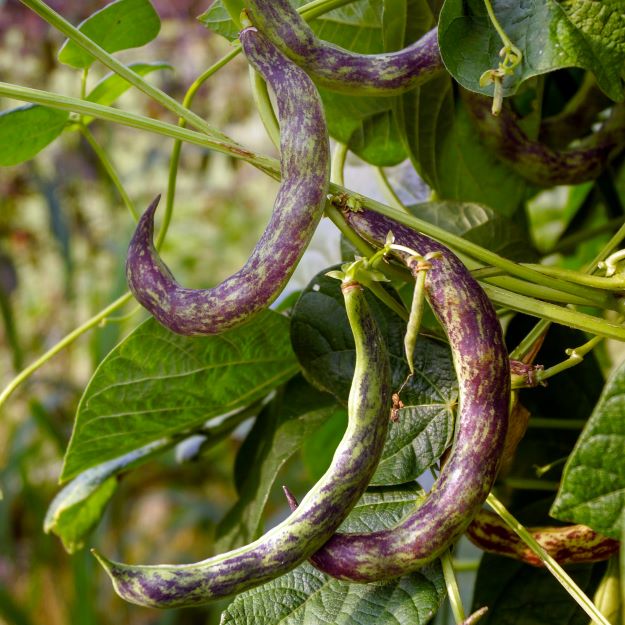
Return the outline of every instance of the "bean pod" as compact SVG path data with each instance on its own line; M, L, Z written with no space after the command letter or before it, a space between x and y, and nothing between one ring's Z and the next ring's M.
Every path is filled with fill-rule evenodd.
M290 3L289 0L245 0L245 5L251 20L282 52L307 71L316 82L326 88L355 95L370 95L385 96L404 92L425 82L444 68L439 52L436 29L432 29L416 42L397 52L366 55L354 53L319 39Z
M363 289L358 283L348 282L342 286L348 318L354 336L356 355L355 370L348 401L348 427L334 455L330 468L305 497L299 507L284 521L251 544L194 564L180 565L133 566L109 561L96 554L112 579L116 591L123 598L136 604L161 608L194 605L240 592L268 581L291 570L315 552L334 532L365 490L381 456L387 431L390 400L390 363L384 340L366 302Z
M601 535L583 524L559 527L535 527L527 529L538 543L561 565L598 562L607 559L619 550L620 542ZM503 521L497 514L482 509L467 528L467 536L476 546L485 551L514 558L536 567L544 566L540 559Z
M250 316L267 307L280 293L290 277L307 246L322 216L329 180L329 143L323 109L317 90L305 72L290 61L253 27L241 32L241 43L247 59L275 91L281 125L281 182L269 224L243 267L216 287L209 289L188 289L178 284L159 256L153 244L153 224L157 201L150 206L141 218L129 247L127 261L127 277L130 288L137 300L165 326L175 332L186 335L215 334L246 321Z
M491 490L501 461L508 424L508 411L510 395L510 368L500 325L492 305L480 287L457 257L442 245L411 229L370 211L346 212L346 219L353 229L370 243L382 247L390 230L398 243L423 255L439 252L426 276L426 297L448 336L459 385L459 393L454 442L449 457L426 500L412 513L391 529L367 533L336 534L310 560L315 566L333 577L360 582L379 581L411 572L437 557L463 533ZM399 254L405 262L409 261L410 254Z
M576 184L595 179L603 171L610 161L625 145L625 111L623 107L615 106L610 119L580 147L563 150L555 150L540 142L531 140L522 129L517 116L508 106L504 106L497 118L490 113L490 99L470 91L463 91L463 99L483 142L523 177L539 186L569 185Z

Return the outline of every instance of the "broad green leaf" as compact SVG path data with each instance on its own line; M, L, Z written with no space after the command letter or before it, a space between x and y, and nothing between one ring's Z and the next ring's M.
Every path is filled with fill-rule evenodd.
M417 342L414 358L416 375L407 382L400 396L406 406L399 411L399 420L391 424L387 442L377 471L371 483L375 485L400 484L414 479L435 462L451 441L453 430L453 408L457 395L457 384L448 349L445 345L422 336ZM304 291L293 312L291 330L293 346L308 379L318 387L335 395L339 401L346 404L353 373L355 356L353 339L344 308L338 281L328 278L322 272L315 277ZM390 351L393 389L398 390L409 374L404 357L403 339L405 332L405 323L369 293L367 297Z
M109 73L96 84L86 97L88 101L108 106L115 102L120 96L128 90L131 86L125 79L114 73ZM127 65L127 67L142 77L155 71L165 69L173 70L173 68L170 64L163 62L158 62L148 63L138 62Z
M510 39L522 52L523 60L512 75L504 78L504 95L514 94L521 83L531 77L567 67L579 67L590 71L594 74L601 89L611 98L618 101L623 98L622 70L625 63L625 14L621 0L530 0L522 3L503 0L494 0L492 4L499 23ZM443 60L448 70L461 85L470 90L492 95L493 86L480 87L479 79L484 71L497 67L500 61L499 52L503 44L487 16L483 0L446 0L440 15L439 40Z
M44 531L48 533L52 532L58 535L69 553L73 553L83 547L85 539L100 521L107 503L114 493L119 475L146 463L181 442L182 444L201 439L200 449L202 453L228 436L240 422L239 418L224 419L218 424L202 426L200 435L193 435L187 439L184 435L176 435L155 441L121 456L97 465L81 473L60 491L49 506L44 522Z
M528 236L520 226L510 219L503 216L487 206L477 203L454 201L433 201L409 206L410 212L417 217L442 228L451 233L459 235L468 240L508 258L520 261L526 261L535 260L536 256L528 242Z
M311 479L316 481L320 478L330 466L335 450L339 443L346 429L348 421L347 411L343 409L336 412L313 433L305 440L301 450L301 459Z
M594 410L565 466L562 483L550 514L558 519L584 524L609 537L620 539L621 531L625 517L625 463L623 459L623 450L625 443L625 364L621 364L610 377Z
M69 116L67 112L36 105L27 105L5 111L0 113L0 166L9 166L18 164L32 158L61 134L66 126Z
M487 605L489 609L479 625L588 625L588 617L567 592L546 569L532 567L509 558L485 554L481 561L475 587L472 611ZM591 597L600 579L604 566L600 564L591 565L585 564L571 568L568 572L584 592Z
M300 447L306 438L316 431L338 408L332 396L318 391L305 382L301 375L290 380L283 392L260 413L237 455L235 477L239 499L216 528L217 550L223 551L252 542L262 533L262 513L274 482L281 467Z
M289 321L273 311L264 311L248 323L218 335L203 337L186 337L173 334L151 319L142 324L110 353L95 372L81 399L62 474L62 481L70 479L82 471L164 437L186 432L197 427L210 418L250 404L287 380L298 370L289 342Z
M307 625L311 623L329 625L423 625L432 619L445 596L445 586L440 565L438 560L414 573L383 583L353 584L332 579L305 563L293 571L263 586L239 595L222 615L221 625ZM347 531L366 531L383 529L394 525L415 506L420 493L416 486L398 490L386 490L366 493L340 529Z
M518 209L525 197L527 183L510 168L504 164L482 144L461 101L455 98L451 78L445 74L431 80L423 86L404 95L402 101L400 125L409 157L419 174L441 199L485 204L501 215L510 216Z
M142 46L150 42L157 36L160 29L160 19L149 0L116 0L95 13L88 18L79 25L79 30L106 51L110 53ZM94 62L95 58L71 40L66 40L58 54L59 61L74 68L81 69L87 68Z

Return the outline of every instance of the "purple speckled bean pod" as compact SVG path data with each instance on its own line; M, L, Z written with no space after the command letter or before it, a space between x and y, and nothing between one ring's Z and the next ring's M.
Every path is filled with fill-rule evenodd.
M397 52L365 55L354 53L319 39L294 8L288 0L245 0L244 4L251 20L263 33L291 59L306 70L317 83L331 90L345 92L351 95L392 95L404 92L429 80L444 67L439 52L436 28L432 29L416 42Z
M619 550L621 542L601 535L585 525L575 525L552 527L533 527L527 528L537 542L561 565L598 562L608 559ZM467 530L467 536L479 548L488 552L517 559L536 567L543 567L544 563L516 534L497 514L482 509L472 521Z
M159 256L153 244L153 224L157 201L153 202L141 218L129 247L127 261L127 277L129 286L136 298L162 324L173 331L185 335L214 334L244 322L252 315L267 307L282 291L306 248L322 216L329 182L329 143L323 108L316 88L305 72L287 58L265 37L254 28L246 28L240 34L243 50L248 60L275 91L281 125L281 182L270 221L244 266L216 287L209 289L191 289L180 286Z
M476 93L463 90L462 95L463 100L483 142L518 173L526 179L539 186L574 185L597 178L609 163L625 146L625 111L622 106L615 106L611 118L604 123L603 127L592 135L578 147L556 151L542 142L530 140L519 124L519 119L509 106L504 106L498 117L491 114L491 99Z
M251 544L194 564L176 565L133 566L109 561L96 554L112 580L117 593L126 600L136 604L161 608L200 604L257 586L289 571L308 558L333 534L366 489L381 456L388 428L390 401L390 363L384 339L366 301L363 287L353 281L342 285L348 319L354 336L356 356L355 370L348 401L348 425L328 470L309 492L300 505L287 519Z
M384 246L388 232L392 232L396 243L409 247L421 255L439 251L440 257L431 260L426 279L426 297L448 336L459 385L458 409L452 450L435 484L424 502L393 528L369 533L336 533L310 560L317 568L336 578L360 582L381 581L413 571L436 558L463 533L491 490L501 461L507 429L510 394L510 367L500 325L491 302L460 260L443 245L407 227L369 210L345 213L348 223L360 236L377 246ZM401 258L410 265L410 255L399 253Z

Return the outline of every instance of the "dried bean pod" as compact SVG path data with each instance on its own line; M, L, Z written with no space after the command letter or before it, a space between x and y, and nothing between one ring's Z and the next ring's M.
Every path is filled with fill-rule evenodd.
M291 570L315 552L334 532L365 490L381 456L388 426L388 412L390 404L390 363L384 340L367 304L362 286L350 281L342 286L347 313L354 337L356 353L355 370L348 401L348 427L336 451L330 468L305 497L298 509L284 521L251 544L194 564L176 565L133 566L109 561L97 555L111 578L117 593L123 598L135 604L156 607L169 607L195 605L243 591L268 581Z
M329 144L323 108L317 90L305 72L290 61L253 27L241 32L241 43L248 60L275 91L281 125L281 182L269 224L243 267L216 287L209 289L190 289L180 286L160 258L153 244L153 223L156 201L151 205L141 218L129 247L127 262L127 277L130 288L138 301L153 314L160 323L175 332L186 335L214 334L244 322L252 315L267 307L280 293L290 277L307 246L322 216L329 180Z
M531 527L527 529L542 547L561 565L598 562L607 559L619 550L620 542L601 535L583 524L559 527ZM476 515L467 530L467 536L476 546L485 551L514 558L536 567L544 566L540 559L505 523L497 514L483 510Z
M526 179L539 186L569 185L576 184L595 179L603 171L610 161L625 145L625 109L616 105L611 117L601 128L579 147L565 150L555 150L540 142L529 139L519 124L518 117L508 106L504 106L499 116L493 116L490 111L491 99L463 89L463 99L483 142L518 173Z
M442 70L443 66L439 51L436 29L432 29L416 42L397 52L365 55L354 53L319 39L290 3L289 0L245 0L245 5L251 20L282 52L307 71L316 82L326 88L355 95L370 95L385 96L404 92L425 82Z
M463 533L491 490L501 461L507 429L510 392L510 368L500 325L492 305L481 288L457 257L441 244L409 228L370 211L346 212L346 220L356 232L373 244L383 247L388 233L392 232L396 243L412 249L421 255L439 251L440 256L432 260L426 279L426 297L448 336L459 385L459 403L454 440L450 455L426 500L412 513L391 529L367 533L336 534L310 560L315 566L333 577L360 582L379 581L411 572L438 556ZM399 254L405 262L411 257L407 254Z

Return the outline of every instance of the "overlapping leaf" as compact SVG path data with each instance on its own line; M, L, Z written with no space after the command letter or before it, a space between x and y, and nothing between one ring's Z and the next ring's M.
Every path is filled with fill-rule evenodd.
M186 337L173 334L151 319L142 324L110 353L97 369L80 401L72 438L66 455L62 478L66 480L89 468L167 436L197 427L209 418L250 404L290 378L298 369L289 341L287 319L272 311L264 311L251 322L218 335L203 337Z
M414 358L416 373L405 386L401 394L405 407L399 411L399 420L391 425L388 438L379 467L372 481L373 485L400 484L414 479L435 462L450 442L453 432L453 408L457 394L456 380L448 349L445 345L421 336L417 342ZM292 336L293 346L307 377L317 386L332 393L342 402L346 402L352 378L355 358L354 344L344 308L338 282L319 273L312 281L302 295L294 310L292 320ZM406 325L401 319L372 296L367 296L390 351L393 389L398 390L408 375L408 367L404 359L403 339Z

